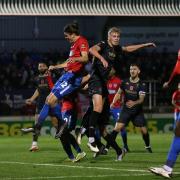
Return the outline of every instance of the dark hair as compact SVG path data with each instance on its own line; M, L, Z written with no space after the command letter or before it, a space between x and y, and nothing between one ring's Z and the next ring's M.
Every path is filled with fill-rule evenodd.
M74 34L79 35L80 34L79 27L77 22L72 22L74 23L67 24L64 28L64 32L70 34Z
M48 66L46 62L42 61L39 61L38 64L43 64L47 66Z
M141 68L141 67L139 63L131 63L130 66L137 66L140 70Z

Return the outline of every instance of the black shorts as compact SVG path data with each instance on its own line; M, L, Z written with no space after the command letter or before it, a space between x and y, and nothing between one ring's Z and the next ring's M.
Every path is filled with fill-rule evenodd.
M126 109L122 109L121 113L120 114L119 120L117 122L125 124L126 127L130 121L132 122L134 126L139 127L145 127L147 123L146 124L146 119L145 119L143 111L133 112L131 112Z
M92 73L90 80L89 79L88 89L89 95L91 98L94 94L98 94L103 96L104 97L108 95L108 91L106 85L106 84L99 76L94 73L93 75Z

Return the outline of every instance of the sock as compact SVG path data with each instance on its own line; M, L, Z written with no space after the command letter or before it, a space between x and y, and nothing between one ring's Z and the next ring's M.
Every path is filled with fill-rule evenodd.
M100 138L96 136L95 137L95 142L98 148L101 148L103 145Z
M49 108L51 107L47 104L44 104L44 105L39 115L38 121L37 125L38 123L41 127L43 123L47 117L49 113Z
M53 107L51 107L51 111L54 116L55 114L55 117L59 120L63 119L62 118L61 111L61 106L58 104L57 104Z
M37 134L33 134L33 142L37 142L38 140L38 135Z
M180 137L178 137L174 136L170 149L168 155L167 159L166 164L168 167L173 168L176 161L179 153L180 153Z
M73 156L72 150L70 144L70 140L69 142L67 133L63 133L60 138L63 148L66 153L70 159L74 159L74 154Z
M109 150L110 146L109 143L107 143L105 149Z
M149 133L145 134L142 135L142 136L145 143L146 147L149 147L150 146L150 142Z
M73 146L77 153L81 153L82 151L80 147L77 143L74 137L71 133L69 133L69 137L71 145Z
M121 132L121 136L123 141L124 147L127 147L127 133L125 129L122 129Z
M114 130L113 130L111 134L111 136L113 139L114 141L116 139L118 132Z
M104 138L110 146L114 149L115 149L115 150L117 154L118 155L122 154L122 150L121 149L113 138L112 135L108 134L104 137Z
M100 113L95 111L93 111L90 117L89 128L89 142L91 143L95 141L94 136L95 138L95 128L98 118L99 120Z
M34 141L33 139L32 146L37 146L37 141Z

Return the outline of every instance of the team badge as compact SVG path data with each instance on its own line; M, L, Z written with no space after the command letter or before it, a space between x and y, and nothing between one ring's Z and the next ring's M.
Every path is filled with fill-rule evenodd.
M130 86L130 87L131 92L134 88L133 86Z

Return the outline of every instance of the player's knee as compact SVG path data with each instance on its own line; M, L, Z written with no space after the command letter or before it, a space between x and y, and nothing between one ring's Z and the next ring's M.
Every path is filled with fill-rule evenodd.
M140 130L142 134L147 134L148 132L146 127L141 127Z
M102 112L102 108L103 108L101 104L98 104L94 105L94 106L93 110L100 113Z
M48 105L53 106L56 102L57 98L53 95L52 95L48 97L46 102L47 102Z
M124 127L122 124L116 123L114 130L118 132L120 132Z

